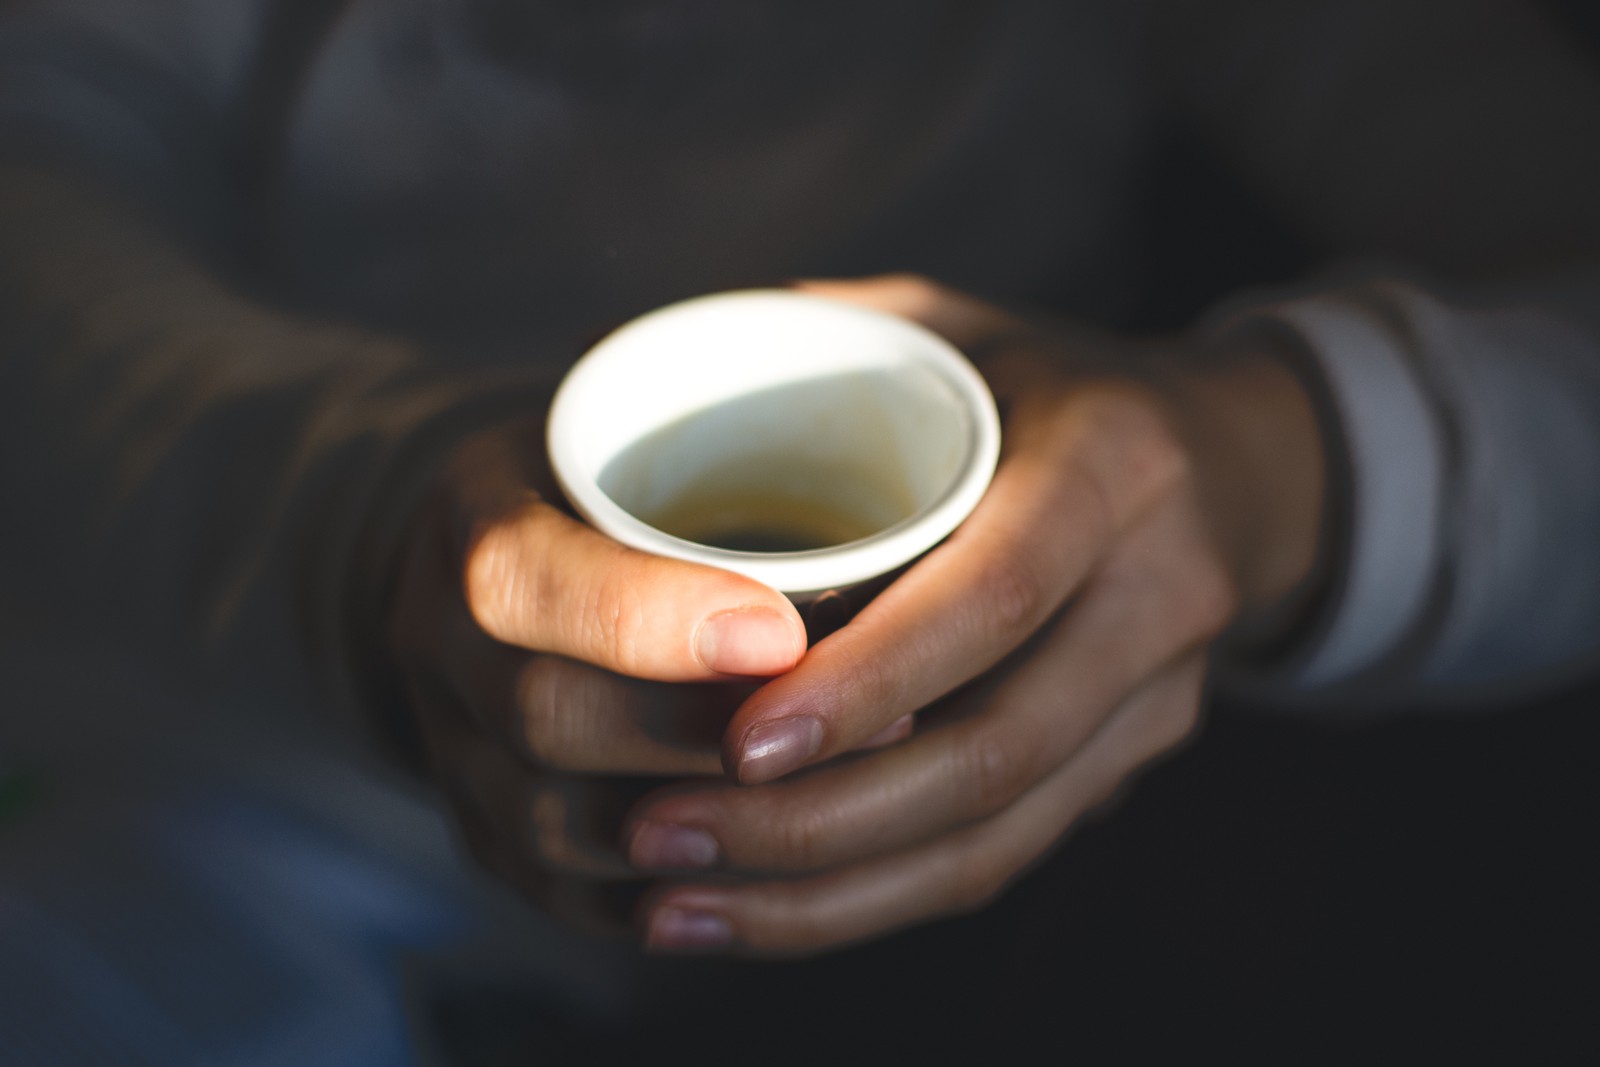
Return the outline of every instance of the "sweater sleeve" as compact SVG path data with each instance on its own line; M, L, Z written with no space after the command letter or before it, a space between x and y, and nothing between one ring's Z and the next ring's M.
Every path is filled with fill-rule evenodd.
M1315 0L1294 4L1237 0L1219 5L1158 3L1152 28L1173 100L1224 162L1324 257L1396 265L1349 272L1347 278L1232 298L1206 325L1225 338L1266 335L1296 356L1323 405L1333 471L1325 588L1319 607L1287 655L1241 673L1285 701L1344 707L1483 703L1594 672L1600 655L1600 263L1600 81L1593 62L1528 6L1489 0L1452 4L1422 0Z
M231 103L245 96L235 68L248 65L255 5L233 0L153 4L103 27L85 13L105 5L9 5L0 14L0 470L5 495L0 614L25 620L29 638L163 664L166 683L313 716L330 706L348 709L352 726L366 657L355 636L376 631L390 555L437 456L485 424L541 410L546 383L513 371L461 376L409 343L301 319L268 307L225 279ZM214 33L212 67L148 48L144 41L189 42ZM194 23L141 35L146 19L184 14Z
M1600 343L1594 332L1540 304L1450 302L1412 283L1386 278L1269 299L1221 317L1215 328L1226 337L1263 334L1296 351L1318 382L1333 454L1332 513L1326 595L1297 648L1273 668L1278 682L1345 701L1465 704L1492 701L1534 685L1561 683L1600 665Z

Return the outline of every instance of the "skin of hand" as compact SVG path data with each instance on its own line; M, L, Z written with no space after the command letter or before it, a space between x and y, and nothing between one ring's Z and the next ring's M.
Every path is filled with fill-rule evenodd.
M614 543L563 512L543 462L542 425L488 430L452 455L408 539L387 625L391 656L410 694L429 767L477 861L555 915L588 929L610 930L641 884L656 883L638 909L650 948L797 956L986 903L1142 765L1183 740L1196 725L1208 643L1242 615L1264 617L1309 575L1316 552L1323 473L1313 414L1295 378L1270 356L1255 354L1186 374L1130 369L1128 347L1098 335L1028 327L998 310L920 278L810 285L811 290L917 319L971 350L997 352L984 366L1005 414L1006 447L993 487L971 519L842 628L807 652L799 613L777 592L729 573L643 555Z
M639 871L663 878L640 907L646 945L659 951L720 951L759 956L805 955L987 904L1141 767L1185 740L1198 724L1210 648L1223 632L1273 630L1315 579L1324 504L1324 457L1316 415L1300 378L1272 352L1208 353L1190 341L1134 345L1075 329L1029 326L986 304L917 277L811 284L812 291L920 320L979 357L1003 413L1006 445L990 491L962 527L790 670L753 692L734 713L723 740L728 779L677 782L640 799L625 823L628 857ZM866 753L851 751L893 726L897 739Z
M567 922L593 930L627 929L613 891L639 879L617 846L622 817L642 790L668 780L720 775L719 738L733 711L754 688L753 679L790 670L806 650L803 622L785 596L732 573L644 554L621 546L562 511L543 457L543 426L531 424L489 430L459 448L436 479L408 537L388 616L389 657L408 693L428 770L455 815L462 838L479 863Z
M727 572L640 553L610 540L565 512L544 456L544 424L532 422L491 429L459 446L434 481L407 536L387 616L386 657L409 699L427 771L452 810L463 841L478 863L566 922L600 933L626 932L643 878L618 846L627 809L640 795L668 780L722 778L721 738L733 713L763 679L790 670L806 651L805 626L787 598L760 583ZM910 733L909 715L856 747L888 744Z

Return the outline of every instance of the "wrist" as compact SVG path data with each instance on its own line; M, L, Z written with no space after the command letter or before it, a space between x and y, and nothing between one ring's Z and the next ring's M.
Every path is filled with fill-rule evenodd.
M1232 574L1242 610L1235 634L1249 643L1268 642L1291 627L1316 588L1323 551L1328 477L1322 431L1311 393L1290 359L1264 342L1246 348L1208 353L1174 373L1170 394L1175 420L1192 456L1201 506L1216 545Z

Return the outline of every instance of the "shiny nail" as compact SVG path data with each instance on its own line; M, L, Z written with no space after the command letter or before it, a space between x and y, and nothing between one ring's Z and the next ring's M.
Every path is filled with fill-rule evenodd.
M907 738L912 734L914 726L914 720L912 715L906 715L897 720L889 726L871 736L861 743L860 748L871 748L885 746Z
M725 947L733 942L733 930L731 924L723 917L714 913L669 907L655 909L649 920L646 936L647 948L662 950L689 950Z
M702 663L709 669L723 674L764 676L781 673L792 667L805 650L801 633L792 621L772 610L764 608L750 608L721 613L704 621L696 634L696 652Z
M703 830L670 824L644 822L637 826L630 841L629 856L631 864L644 869L703 868L713 866L720 858L720 849L716 840Z
M757 784L777 778L801 766L817 755L822 746L823 730L821 721L811 716L797 716L760 724L751 729L746 736L737 770L738 780L744 784Z

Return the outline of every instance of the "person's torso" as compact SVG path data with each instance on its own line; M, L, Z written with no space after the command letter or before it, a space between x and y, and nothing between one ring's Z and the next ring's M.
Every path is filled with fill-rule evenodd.
M628 317L677 297L792 278L912 270L996 296L1040 299L1107 320L1121 311L1138 264L1133 222L1150 118L1131 16L1114 4L994 3L831 0L528 5L499 0L354 0L319 45L290 111L268 254L284 293L297 304L426 338L468 360L570 359L587 339Z

